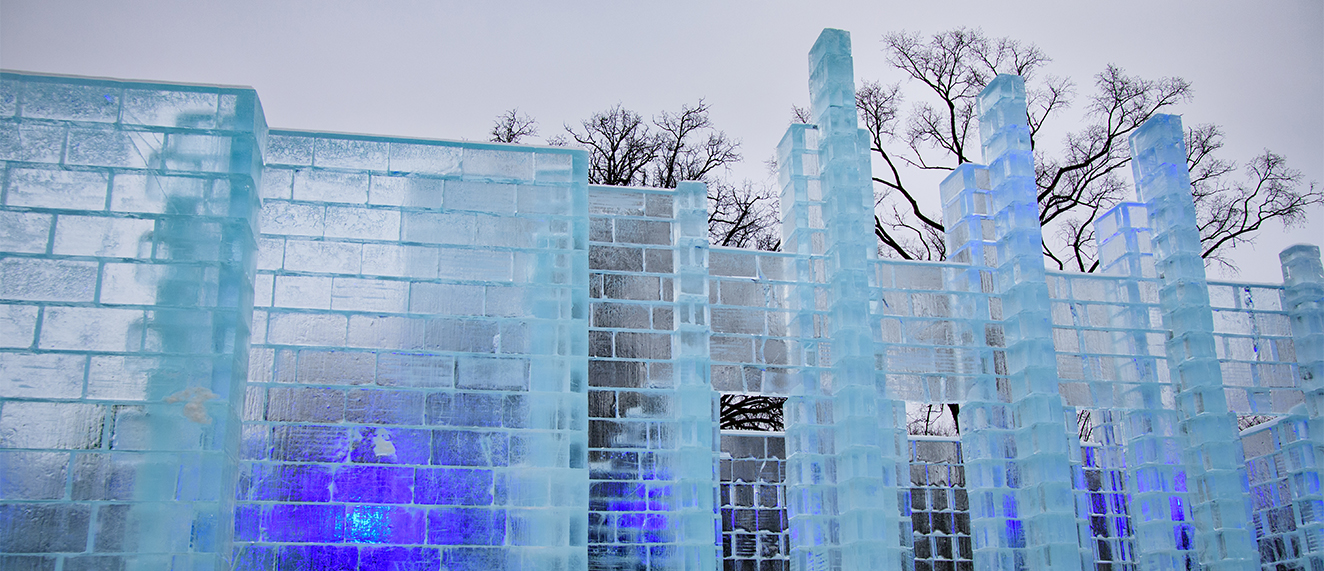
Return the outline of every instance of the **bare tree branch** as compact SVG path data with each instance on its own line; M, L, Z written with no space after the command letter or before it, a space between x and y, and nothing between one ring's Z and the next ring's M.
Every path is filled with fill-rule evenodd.
M812 122L812 117L810 111L806 108L792 105L792 123L808 124Z
M647 179L647 168L658 155L659 145L657 138L652 135L648 125L638 113L625 109L619 104L606 111L594 115L581 123L582 131L566 126L566 131L574 140L588 149L590 154L589 182L593 184L624 186L645 184Z
M1285 158L1266 149L1263 153L1253 158L1245 169L1246 179L1245 183L1233 183L1211 191L1206 178L1203 193L1197 191L1197 217L1205 259L1232 268L1231 263L1223 255L1236 245L1254 242L1254 236L1267 222L1276 221L1286 227L1304 224L1306 211L1309 206L1324 204L1324 195L1313 181L1303 189L1301 172L1287 167Z
M959 427L956 418L960 406L953 404L912 404L907 407L906 429L908 434L913 435L944 436L956 436L959 432Z
M739 430L784 431L783 405L785 398L756 395L722 394L719 399L720 407L719 429Z
M526 114L522 113L515 107L504 112L495 119L493 127L490 133L492 142L509 143L519 143L523 137L537 135L537 121Z
M1275 420L1279 417L1271 415L1258 415L1248 414L1246 415L1237 415L1238 427L1238 431L1243 431L1249 428Z
M712 130L708 115L709 106L701 98L695 107L683 105L680 112L675 114L664 112L653 121L659 131L657 135L659 150L657 158L652 166L652 185L673 189L679 182L687 180L706 180L709 174L718 168L740 161L739 144L729 139L724 132ZM696 135L701 139L697 142L692 140Z
M780 246L780 233L777 195L770 187L757 185L747 180L739 187L720 181L709 182L709 231L710 241L713 245L766 250L777 250Z

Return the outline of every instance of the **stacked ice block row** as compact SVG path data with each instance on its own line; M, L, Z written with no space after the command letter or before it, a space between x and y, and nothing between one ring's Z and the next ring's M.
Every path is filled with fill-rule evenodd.
M250 319L262 148L266 127L256 95L251 89L153 84L7 73L0 75L0 159L4 168L0 212L0 567L44 569L229 569L234 481Z
M924 283L938 283L953 293L930 293L914 314L941 318L943 335L907 336L906 344L928 341L940 351L959 356L938 371L946 372L939 383L931 383L924 400L931 403L959 403L957 419L968 494L978 500L970 512L973 528L972 548L978 551L980 561L1001 562L1013 561L1023 544L1022 525L1014 496L1017 476L1014 424L1015 416L1009 387L1001 302L996 296L995 272L1000 257L990 170L986 166L968 163L957 167L939 186L944 205L945 238L950 252L949 261L968 264L940 278L898 280L897 286L915 287ZM907 359L908 373L924 371L923 365ZM916 319L911 329L923 324Z
M587 332L588 323L587 156L584 151L279 131L270 135L262 193L264 200L244 441L244 458L236 530L242 569L556 569L585 567L588 505Z
M909 473L911 519L914 532L914 555L917 569L951 569L957 571L972 571L974 567L970 521L969 502L960 442L949 437L913 435L908 445L910 466Z
M654 569L683 569L697 571L716 568L716 490L718 431L718 400L711 383L710 335L714 327L709 306L709 279L708 196L706 184L698 182L680 182L675 190L675 246L677 279L674 283L676 333L672 337L675 380L673 424L669 429L674 433L676 460L672 474L660 471L652 476L659 480L672 479L669 503L671 528L677 533L677 544L673 547L653 547Z
M674 546L676 540L667 509L673 495L666 476L659 481L652 474L673 472L675 435L666 425L675 410L672 336L676 325L673 308L676 259L673 246L675 203L672 191L600 187L590 187L590 240L591 328L589 332L590 500L588 549L593 568L649 563L650 546Z
M791 376L791 393L783 405L787 460L785 464L785 489L792 569L833 568L841 565L836 520L837 502L830 383L825 385L825 366L831 355L825 329L828 293L824 278L826 241L823 218L823 197L818 165L819 130L813 125L791 124L778 147L779 181L781 185L782 239L783 249L796 255L789 272L796 282L788 294L789 322L787 333L793 337L788 356Z
M1151 280L1059 273L1048 275L1058 376L1064 405L1075 408L1073 427L1086 449L1082 468L1107 480L1119 475L1123 481L1105 485L1103 492L1121 491L1129 494L1130 505L1099 501L1099 485L1091 481L1077 482L1085 515L1089 516L1095 558L1129 565L1140 561L1163 568L1182 567L1192 560L1190 515L1185 490L1175 412L1170 409L1174 394L1164 369L1158 366L1163 354L1161 330L1149 322L1157 319L1157 285ZM1134 534L1111 525L1115 516L1131 513Z
M1138 518L1133 518L1127 496L1128 482L1125 471L1108 463L1108 456L1115 453L1097 444L1086 444L1082 449L1082 458L1078 490L1085 497L1084 510L1088 517L1095 567L1096 571L1110 571L1136 568L1136 542L1162 539L1145 536L1134 528ZM1170 535L1170 530L1165 529L1157 532Z

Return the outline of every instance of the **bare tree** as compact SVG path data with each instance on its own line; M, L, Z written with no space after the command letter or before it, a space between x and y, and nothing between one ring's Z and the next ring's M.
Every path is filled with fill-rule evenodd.
M720 429L734 429L771 431L784 431L783 404L786 398L757 395L724 394L720 395Z
M714 129L709 118L709 107L701 98L695 106L683 105L678 113L664 112L649 122L636 112L617 105L582 122L579 129L567 126L567 134L590 151L589 180L592 184L654 186L673 189L679 182L690 180L709 182L717 171L741 160L738 142L731 140L724 131Z
M1130 160L1127 137L1147 119L1191 98L1191 85L1181 78L1146 79L1128 75L1112 64L1095 77L1092 94L1084 100L1085 126L1066 135L1059 149L1049 152L1038 138L1043 126L1074 102L1075 88L1070 79L1037 75L1050 58L1036 46L1007 38L990 38L977 29L958 28L927 37L903 32L888 34L884 39L893 67L924 87L930 97L902 113L900 85L865 81L857 92L857 105L863 126L870 134L872 150L881 160L881 173L873 178L880 189L875 229L883 253L907 259L942 259L946 254L940 217L921 208L918 189L907 186L906 174L927 170L949 170L974 158L977 95L999 72L1021 75L1027 82L1028 124L1035 153L1040 219L1045 228L1044 254L1060 269L1094 270L1098 267L1091 226L1098 216L1128 195L1131 185L1123 173ZM1235 245L1250 241L1266 222L1301 224L1306 208L1324 201L1312 182L1303 191L1300 173L1287 167L1282 157L1267 151L1250 162L1247 183L1227 182L1235 165L1212 156L1221 146L1221 129L1204 124L1188 131L1188 148L1207 260L1228 263L1222 254Z
M792 110L792 123L803 124L808 124L813 122L811 112L806 108L792 105L791 112Z
M519 143L524 137L537 135L537 121L526 114L522 113L515 107L504 112L495 119L491 133L491 141L503 143Z
M907 409L906 429L908 434L913 435L946 436L955 436L959 434L956 416L958 411L957 405L931 404L912 404Z
M1076 421L1078 432L1078 438L1082 443L1092 441L1094 434L1094 426L1092 412L1087 409L1080 409L1076 411Z
M777 250L780 245L780 234L778 220L778 196L771 188L746 181L738 187L719 180L709 182L709 201L710 207L708 220L710 241L713 245L766 250Z
M1245 179L1239 182L1224 176L1236 171L1235 163L1214 158L1211 153L1222 147L1222 131L1215 125L1200 125L1187 130L1188 163L1191 169L1198 220L1201 236L1203 258L1229 269L1235 269L1225 254L1237 245L1252 242L1256 233L1268 222L1277 221L1286 226L1304 225L1307 207L1324 203L1324 195L1314 182L1304 185L1301 173L1288 167L1284 158L1267 149L1249 161L1244 169Z
M680 181L706 181L714 170L739 161L741 157L738 151L739 144L729 139L724 131L717 131L712 128L708 115L709 106L701 98L696 106L682 105L679 113L664 112L653 121L658 130L656 137L659 151L653 163L651 183L655 186L673 189Z
M1242 431L1258 425L1276 420L1280 417L1272 415L1261 415L1247 414L1245 415L1237 415L1238 430Z
M646 184L649 166L657 156L660 144L641 115L618 104L603 112L597 113L581 123L582 131L565 126L568 134L577 142L587 148L590 155L589 182L593 184L624 186Z
M737 186L716 176L719 171L741 160L738 143L713 126L709 117L710 107L701 98L696 105L682 105L679 112L663 112L648 122L639 114L618 105L583 122L580 129L567 127L566 131L575 141L585 146L590 152L589 181L593 184L654 186L673 189L681 181L702 181L708 185L710 202L709 231L713 245L745 248L776 249L779 245L777 197L773 189L747 181Z

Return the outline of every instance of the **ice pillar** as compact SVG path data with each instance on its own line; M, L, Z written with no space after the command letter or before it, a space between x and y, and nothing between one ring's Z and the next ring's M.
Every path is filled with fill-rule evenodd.
M1010 477L1018 488L1015 514L1006 515L1024 522L1024 531L1016 530L1012 518L998 547L1023 547L1024 563L1006 560L1004 551L992 552L993 545L985 542L987 557L996 553L998 569L1026 565L1031 569L1081 569L1086 555L1082 550L1072 482L1069 442L1063 427L1065 411L1061 400L1051 328L1050 305L1042 252L1042 237L1023 81L1019 76L999 75L980 93L978 106L983 153L989 164L998 251L996 287L1002 308L1007 360L1007 389L1014 417L1016 470ZM987 496L970 499L984 513L993 509L989 504L1003 499Z
M909 564L909 525L903 525L899 503L898 467L904 464L904 435L899 433L897 404L887 396L885 376L877 370L877 325L869 323L869 303L875 270L872 262L876 246L871 230L873 196L869 171L867 138L857 127L853 73L849 33L827 28L810 51L810 95L813 115L822 132L819 153L826 233L825 276L831 300L826 322L830 345L832 414L841 563L844 569L901 569Z
M675 333L673 340L673 353L676 381L675 427L677 450L673 514L679 552L673 554L671 570L704 571L716 568L718 531L714 502L716 490L716 458L717 425L715 421L716 394L711 385L709 345L710 326L707 261L709 246L707 228L708 206L706 185L696 182L684 182L677 185L674 203L676 230Z
M1008 393L999 389L998 374L1006 374L996 365L1004 359L1002 325L990 311L990 294L994 293L994 270L999 262L992 202L989 168L968 162L957 167L940 185L944 205L943 216L950 259L971 264L950 287L973 294L970 318L984 323L977 329L984 332L984 349L979 360L981 368L968 378L958 416L962 454L970 503L971 529L975 560L996 569L1015 569L1016 549L1023 546L1023 538L1013 534L1024 528L1018 518L1014 488L1015 453L1011 406Z
M841 555L838 546L837 495L830 385L821 357L828 355L828 344L823 327L827 306L827 293L823 275L825 242L822 190L818 166L819 130L812 124L792 124L778 147L779 176L782 187L783 249L797 255L793 262L796 282L789 301L793 311L788 331L797 339L793 359L799 383L783 406L785 413L787 458L785 479L792 567L801 570L841 568Z
M0 216L0 559L13 568L229 569L231 559L233 492L252 309L258 197L266 125L257 96L251 89L162 85L4 73L0 85L0 168L7 169Z
M1195 543L1201 564L1209 571L1258 568L1259 556L1249 521L1244 460L1234 417L1229 411L1222 385L1222 374L1215 353L1212 315L1191 189L1180 117L1173 115L1155 115L1129 137L1137 194L1147 205L1160 283L1159 299L1167 336L1166 350L1170 377L1177 386L1177 407L1185 443L1183 454L1195 525Z
M1292 482L1297 524L1303 537L1303 558L1308 558L1312 568L1324 568L1324 495L1321 491L1319 465L1324 459L1324 268L1321 264L1320 250L1317 246L1301 244L1290 247L1280 254L1284 280L1286 308L1290 317L1301 388L1305 397L1305 408L1309 444L1291 457ZM1297 438L1308 436L1300 433Z
M1150 308L1157 298L1153 256L1150 250L1151 236L1147 212L1143 204L1125 202L1104 213L1094 225L1102 273L1125 278L1109 291L1115 293L1113 315L1115 353L1130 357L1117 359L1117 378L1126 383L1121 400L1124 408L1120 434L1115 434L1125 445L1124 466L1131 503L1131 520L1135 530L1135 560L1146 570L1185 570L1196 564L1185 472L1179 452L1182 448L1177 412L1168 405L1174 399L1172 386L1159 370L1160 355L1150 355L1149 335L1161 325L1150 321Z

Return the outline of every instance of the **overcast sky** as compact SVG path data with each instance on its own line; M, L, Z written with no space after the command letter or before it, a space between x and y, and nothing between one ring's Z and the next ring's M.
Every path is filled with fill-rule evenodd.
M730 176L759 179L789 119L791 106L808 104L806 53L823 27L842 28L852 33L857 81L874 78L889 83L905 79L887 65L880 38L889 31L936 32L963 25L1035 43L1055 59L1046 71L1072 77L1085 95L1095 74L1110 62L1145 78L1178 75L1194 83L1195 100L1175 109L1188 124L1219 122L1228 135L1223 157L1243 162L1267 147L1282 155L1309 180L1324 182L1324 4L1318 0L1232 1L1113 0L1104 4L1050 1L994 2L707 0L557 2L341 1L291 2L238 0L187 2L175 0L86 1L4 0L0 5L0 67L16 70L150 80L247 85L257 89L271 127L452 139L485 140L495 115L514 106L538 119L544 136L618 102L648 115L706 98L716 125L741 141L746 160ZM1255 245L1234 252L1244 281L1280 281L1277 252L1295 242L1324 243L1324 208L1310 211L1311 225L1286 235L1272 228Z

